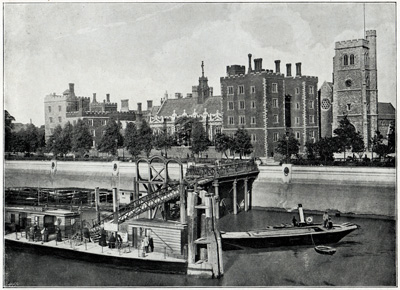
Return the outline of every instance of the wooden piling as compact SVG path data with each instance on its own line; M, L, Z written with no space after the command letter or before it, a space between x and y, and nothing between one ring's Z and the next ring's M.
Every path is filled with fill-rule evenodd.
M238 212L237 211L237 179L235 179L233 183L233 212L236 216Z
M249 210L248 205L248 178L246 177L244 181L244 210L247 211Z

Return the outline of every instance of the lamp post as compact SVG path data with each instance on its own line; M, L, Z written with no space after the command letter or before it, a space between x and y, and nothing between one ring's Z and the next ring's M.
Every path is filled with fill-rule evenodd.
M287 130L286 135L286 146L287 144L286 148L287 146L286 162L288 165L289 150L288 144L289 138L289 133Z
M116 156L118 160L118 140L116 137L115 141L116 145Z

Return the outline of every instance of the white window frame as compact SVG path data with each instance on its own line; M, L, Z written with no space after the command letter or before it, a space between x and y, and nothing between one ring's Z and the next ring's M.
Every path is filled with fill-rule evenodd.
M88 122L89 126L93 126L93 119L88 119Z
M227 86L227 95L233 95L234 93L234 91L233 86Z
M315 123L315 119L314 115L309 115L309 120L310 124L314 124Z
M274 123L279 123L279 115L275 114L273 116Z
M239 108L240 110L244 110L245 108L245 101L241 100L240 102L239 100ZM242 106L243 104L243 108Z
M238 88L238 94L244 94L244 85L239 85Z
M255 86L250 86L250 92L251 94L255 94L256 93Z
M244 115L240 115L239 118L239 125L245 125L246 123L245 116Z
M251 109L255 109L256 108L256 104L255 101L251 101Z
M251 118L251 124L254 125L256 124L256 118L257 117L253 116Z
M296 131L295 134L297 140L300 140L300 132Z
M93 130L92 129L92 133L93 137L96 137L96 133L95 132L97 131Z
M272 83L272 93L278 93L278 84L276 83Z
M230 125L234 125L234 116L228 116L228 124Z
M296 102L296 109L299 110L300 110L301 107L299 102Z
M314 109L314 100L310 100L309 103L309 107L310 109Z
M256 134L251 134L251 142L254 143L257 141L256 135L257 136Z
M234 102L232 101L228 101L228 111L230 111L234 110ZM230 108L230 105L232 105L232 108Z
M300 94L300 88L298 87L295 88L295 93L296 95Z
M346 104L347 111L351 111L351 103L347 103L349 104Z
M276 142L279 140L279 133L278 132L274 132L273 135L273 141Z

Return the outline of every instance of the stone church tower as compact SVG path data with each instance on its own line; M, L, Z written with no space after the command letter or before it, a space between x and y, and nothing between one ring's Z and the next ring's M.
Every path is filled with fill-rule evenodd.
M333 90L333 115L332 130L338 127L340 119L347 115L349 120L363 136L365 147L370 149L370 141L377 129L378 121L378 102L377 79L376 39L376 30L370 30L366 32L366 39L351 40L336 42L335 47L335 55L333 61L333 71L334 75Z

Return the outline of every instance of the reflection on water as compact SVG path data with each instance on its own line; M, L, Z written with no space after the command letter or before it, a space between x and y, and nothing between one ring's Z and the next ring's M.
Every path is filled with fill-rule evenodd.
M195 286L353 286L394 286L396 282L395 231L395 221L354 218L334 217L334 223L351 222L358 224L362 227L355 231L333 246L338 250L333 256L321 255L315 252L313 248L308 246L265 249L250 249L227 251L223 253L225 274L221 279L215 280L194 278L183 275L173 275L136 272L131 270L110 268L105 265L100 265L48 256L44 256L14 251L6 249L5 264L5 285L34 286ZM283 213L253 210L247 213L243 212L236 216L230 215L223 218L219 221L220 229L225 231L253 229L281 223L290 223L293 213ZM314 215L314 221L318 222L322 218Z

